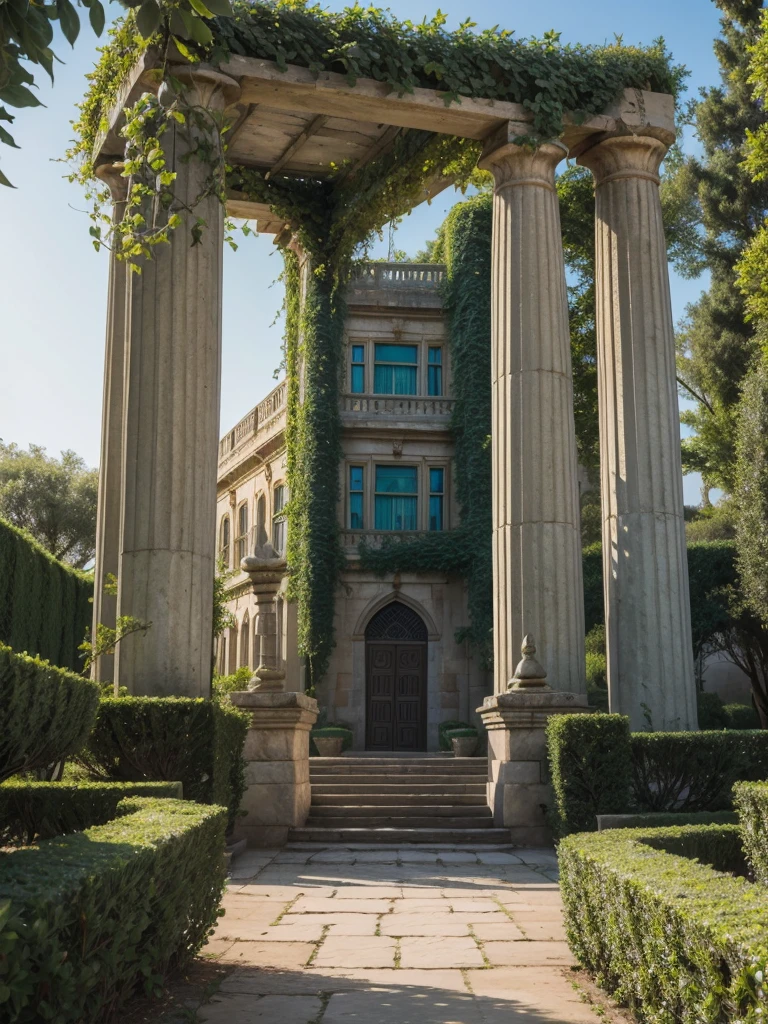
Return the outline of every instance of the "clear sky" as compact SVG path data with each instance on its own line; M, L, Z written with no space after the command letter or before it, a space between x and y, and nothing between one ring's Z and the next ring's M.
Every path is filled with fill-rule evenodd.
M54 48L66 65L57 65L55 87L40 79L40 98L47 108L21 109L12 130L20 151L0 146L0 165L17 189L0 188L0 436L6 442L43 444L53 453L70 447L95 466L99 458L107 257L94 251L88 233L89 222L81 190L66 180L66 166L58 162L72 137L71 123L87 84L84 77L97 59L96 42L86 21L74 52L60 36ZM718 11L710 0L646 0L642 5L612 0L546 0L542 3L503 3L498 0L444 0L440 5L453 27L469 16L482 28L500 24L521 36L540 35L554 27L566 42L603 43L620 34L626 43L647 43L663 35L676 61L690 69L689 94L719 80L711 43L718 31ZM222 432L235 423L274 386L273 374L280 361L281 323L273 323L282 303L282 288L276 281L283 264L270 238L244 239L236 253L225 250L224 276ZM452 204L462 197L450 190L413 212L398 229L395 245L413 255L433 234ZM704 283L672 280L674 318L682 317L686 304L696 298ZM398 18L420 19L435 12L430 0L396 0L389 5ZM698 480L686 479L687 503L698 502ZM386 239L373 254L386 255Z

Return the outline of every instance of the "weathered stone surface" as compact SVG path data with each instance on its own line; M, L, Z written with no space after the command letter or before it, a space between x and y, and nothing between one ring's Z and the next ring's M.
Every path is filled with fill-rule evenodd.
M482 955L473 938L420 936L422 937L405 937L400 940L401 966L405 968L481 967L483 963Z
M396 943L393 938L386 936L339 936L332 933L321 946L312 966L317 969L325 967L394 967Z

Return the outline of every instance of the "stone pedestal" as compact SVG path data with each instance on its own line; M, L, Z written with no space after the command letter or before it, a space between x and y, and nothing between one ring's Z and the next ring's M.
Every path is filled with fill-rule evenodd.
M546 819L546 812L554 802L550 784L545 731L548 718L553 715L588 712L586 695L552 691L543 687L535 691L516 690L487 697L478 711L488 733L488 804L493 812L495 826L510 829L513 844L536 846L551 844L552 838Z
M559 209L554 177L556 165L568 155L561 142L545 143L534 149L516 144L515 139L530 132L530 126L510 123L487 139L479 165L494 175L492 263L492 408L494 635L494 690L504 693L512 675L521 638L528 632L536 635L542 660L557 683L569 692L586 693L580 521L568 308Z
M579 163L591 168L596 182L596 301L604 579L608 686L611 711L628 715L632 730L689 730L697 727L683 500L679 418L675 364L675 346L664 232L658 185L658 169L674 134L668 130L663 139L640 135L611 136L598 141L579 156Z
M246 838L250 846L277 846L285 843L290 828L303 826L308 816L311 798L309 771L309 733L318 716L317 701L299 692L236 691L230 694L231 703L252 715L244 749L247 788L241 806L247 815L236 820L236 838Z

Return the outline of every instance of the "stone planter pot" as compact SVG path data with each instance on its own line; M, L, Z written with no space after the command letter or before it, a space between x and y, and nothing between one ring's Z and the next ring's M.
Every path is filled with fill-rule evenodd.
M479 737L475 736L469 737L452 737L451 741L454 757L470 757L474 755L477 748Z
M313 738L320 757L338 757L342 754L343 737L330 737L314 736Z

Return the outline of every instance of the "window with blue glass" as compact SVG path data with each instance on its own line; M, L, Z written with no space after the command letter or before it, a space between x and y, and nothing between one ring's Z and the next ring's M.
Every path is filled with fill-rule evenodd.
M364 471L362 466L350 466L349 471L349 527L353 530L362 530L364 526L363 503L364 479Z
M418 367L418 345L376 344L374 356L374 393L386 395L414 395L418 393L417 383Z
M444 468L429 468L429 475L430 488L429 493L429 531L438 531L444 529Z
M417 529L417 511L418 495L417 468L389 465L375 467L375 529L385 531L405 531Z
M365 392L365 349L363 345L353 345L351 348L351 392L355 394L361 394Z
M428 395L433 396L441 396L443 392L442 369L442 348L438 347L429 347L428 352Z

